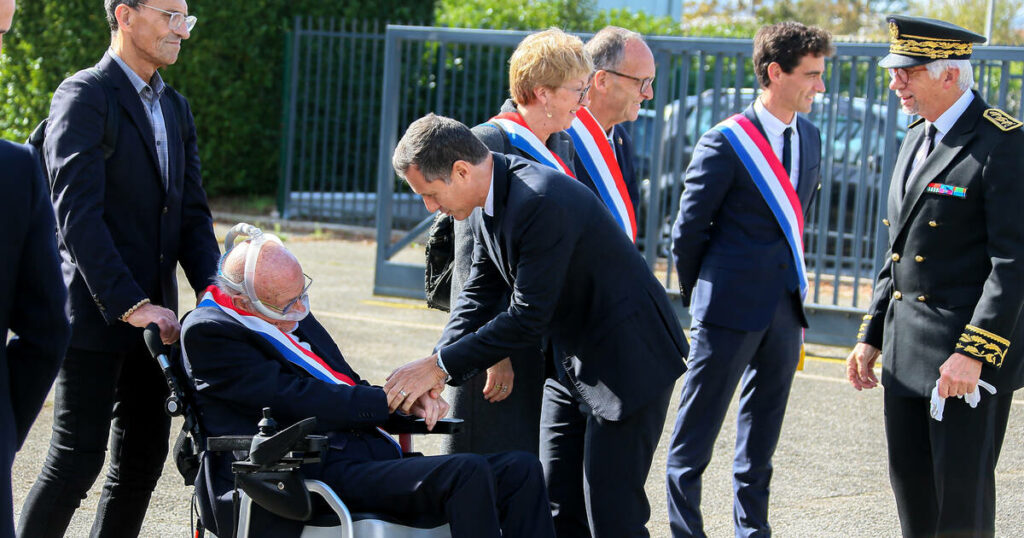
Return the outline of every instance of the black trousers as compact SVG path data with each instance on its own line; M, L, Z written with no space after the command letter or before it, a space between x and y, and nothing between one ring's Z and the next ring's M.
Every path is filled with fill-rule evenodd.
M73 515L100 472L109 438L111 455L109 467L90 537L138 537L152 492L160 476L167 453L170 422L162 407L169 392L159 367L145 349L140 339L139 345L119 353L69 349L57 379L53 426L49 452L40 475L27 496L20 518L18 535L25 538L63 537Z
M650 517L650 507L644 487L665 420L672 387L668 387L644 406L621 421L611 421L595 416L574 390L556 379L548 379L545 384L541 423L541 444L540 449L556 532L559 538L591 537L598 538L612 537L621 538L650 536L645 526Z
M929 416L930 402L928 398L892 396L887 389L884 398L884 410L891 484L895 494L902 531L904 537L990 537L995 535L995 468L1005 433L1013 393L1003 393L992 396L984 391L977 408L970 408L962 399L950 398L946 400L943 421L935 421Z
M345 500L350 509L357 512L388 512L407 515L420 514L446 514L453 538L551 538L555 536L545 492L541 466L534 455L524 452L505 452L489 455L464 454L365 461L344 460L324 465L318 474Z

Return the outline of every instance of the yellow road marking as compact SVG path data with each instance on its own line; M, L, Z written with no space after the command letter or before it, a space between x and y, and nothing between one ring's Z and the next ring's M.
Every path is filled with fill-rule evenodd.
M373 306L379 306L406 309L426 310L430 309L424 304L417 304L409 303L378 300L360 300L362 304Z

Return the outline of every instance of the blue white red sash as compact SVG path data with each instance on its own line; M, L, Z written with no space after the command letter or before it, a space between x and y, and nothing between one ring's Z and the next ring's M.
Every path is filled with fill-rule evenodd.
M789 244L794 262L793 265L798 274L801 297L805 297L808 285L805 266L803 244L802 240L804 225L802 206L794 189L788 175L764 136L750 120L741 114L737 114L720 123L715 128L722 132L741 160L767 204L776 218Z
M507 135L512 146L528 154L538 162L561 172L575 179L574 173L559 157L549 150L529 128L520 114L516 112L504 112L492 118L488 122L501 128Z
M603 201L619 224L632 241L636 242L636 219L629 193L613 150L601 127L586 107L580 107L576 113L576 117L568 131L573 140L577 156L589 174Z
M352 386L356 384L349 376L334 369L315 353L299 344L294 338L266 321L236 309L230 298L215 286L210 286L205 291L196 308L217 308L245 327L271 343L286 360L304 370L317 379L327 383ZM382 429L376 428L385 438L394 444L400 455L402 451L397 442Z

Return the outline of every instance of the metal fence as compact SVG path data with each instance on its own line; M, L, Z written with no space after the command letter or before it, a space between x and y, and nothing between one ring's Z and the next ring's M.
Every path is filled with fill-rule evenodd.
M386 37L325 30L302 30L297 22L292 56L289 140L297 149L289 151L286 195L290 216L360 222L345 212L358 207L362 217L373 207L379 237L374 293L422 297L423 264L404 253L428 228L431 216L391 169L390 158L400 132L413 120L429 112L453 117L471 126L495 114L508 94L507 59L526 32L387 26ZM812 321L809 342L848 343L870 298L872 279L885 251L885 233L880 224L890 174L908 121L887 89L888 75L876 62L888 50L885 44L839 44L835 55L826 62L826 92L816 101L809 117L821 130L823 139L822 186L806 222L804 239L811 287L807 301ZM704 131L751 102L757 86L750 62L752 43L748 40L653 37L647 39L656 59L658 73L654 100L646 103L638 121L632 123L637 169L643 181L639 220L640 244L649 263L669 291L677 288L668 250L668 233L677 208L684 175L694 143ZM975 76L984 99L1021 118L1021 84L1024 79L1024 48L984 47L975 50ZM352 107L326 97L340 93L354 77L377 101L362 107L370 118L340 138L330 129L353 124L336 118L354 114ZM347 65L338 58L357 58L356 68L339 81L331 65ZM342 144L354 136L363 139L356 154ZM376 167L367 163L369 143L377 150ZM359 163L354 174L341 166ZM316 118L317 113L336 117Z

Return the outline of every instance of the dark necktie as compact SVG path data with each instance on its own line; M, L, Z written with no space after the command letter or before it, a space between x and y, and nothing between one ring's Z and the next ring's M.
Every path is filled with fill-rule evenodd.
M788 177L792 171L791 164L792 166L791 160L792 146L791 142L792 134L792 127L787 127L783 133L783 138L782 163Z
M934 148L935 136L937 132L937 128L932 124L930 124L926 132L926 138L925 142L927 146L927 148L925 156L927 157L931 153Z

